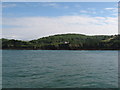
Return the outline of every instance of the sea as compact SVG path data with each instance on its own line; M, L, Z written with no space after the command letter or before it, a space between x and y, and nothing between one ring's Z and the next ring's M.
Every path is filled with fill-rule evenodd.
M2 88L118 88L118 51L106 50L2 50Z

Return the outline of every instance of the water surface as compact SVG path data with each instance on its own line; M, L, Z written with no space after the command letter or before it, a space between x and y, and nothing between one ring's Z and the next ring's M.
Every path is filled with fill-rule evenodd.
M3 88L117 88L118 86L118 51L77 51L71 50L72 51L59 50L61 51L55 50L3 50Z

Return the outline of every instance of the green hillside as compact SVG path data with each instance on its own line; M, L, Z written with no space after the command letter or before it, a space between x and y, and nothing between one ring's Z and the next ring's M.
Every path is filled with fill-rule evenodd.
M120 36L118 35L106 36L104 35L90 36L79 34L58 34L60 35L55 35L47 37L40 38L36 40L27 41L23 41L11 39L12 40L5 39L1 39L2 45L2 49L33 49L37 50L35 49L46 50L97 50L95 49L105 50L103 49L114 50L112 49L116 50L120 49L120 39L119 41Z

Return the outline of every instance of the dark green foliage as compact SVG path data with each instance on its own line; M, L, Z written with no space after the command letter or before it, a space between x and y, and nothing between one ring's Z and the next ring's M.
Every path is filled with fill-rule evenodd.
M103 35L95 36L88 36L80 34L58 34L60 35L48 36L50 37L45 37L35 40L27 41L23 41L11 39L12 40L5 39L1 39L0 42L2 42L2 49L30 49L35 50L33 49L37 50L39 49L42 50L100 50L98 49L103 50L107 49L110 50L119 50L120 48L120 35L108 36Z

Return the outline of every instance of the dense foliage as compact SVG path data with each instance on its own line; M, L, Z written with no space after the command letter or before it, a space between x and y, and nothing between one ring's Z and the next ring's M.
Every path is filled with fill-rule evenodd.
M17 40L11 39L6 39L2 38L0 41L2 43L2 47L0 48L5 49L27 49L38 50L36 49L45 50L108 50L106 49L111 50L119 50L120 48L120 35L105 36L105 35L94 36L90 36L79 34L61 34L57 35L46 37L41 38L36 40L26 41Z

